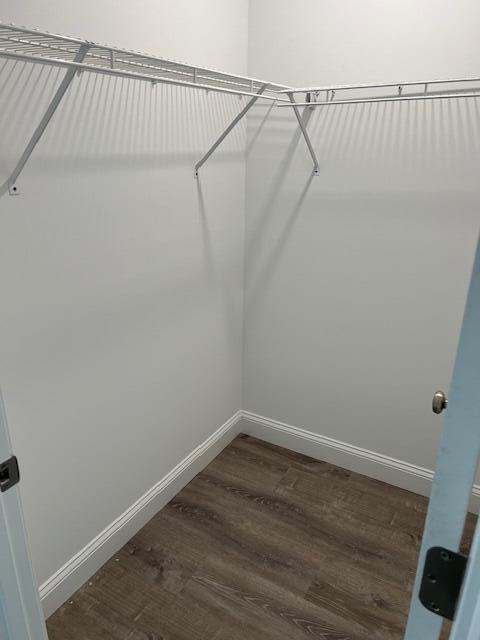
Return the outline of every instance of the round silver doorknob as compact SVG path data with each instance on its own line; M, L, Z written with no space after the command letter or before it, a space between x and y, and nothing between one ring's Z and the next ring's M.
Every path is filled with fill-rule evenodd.
M439 414L443 412L447 407L448 403L448 399L446 395L442 390L439 390L434 393L432 404L432 409L434 413Z

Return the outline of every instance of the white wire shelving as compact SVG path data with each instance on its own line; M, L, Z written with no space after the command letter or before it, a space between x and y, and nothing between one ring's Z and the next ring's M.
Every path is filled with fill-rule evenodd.
M23 62L53 66L66 71L62 81L6 183L0 190L0 194L7 190L12 195L19 195L17 180L74 78L79 71L150 82L154 85L159 83L248 97L247 103L194 167L194 175L198 178L199 170L237 124L258 100L274 101L277 107L292 108L313 162L313 173L319 176L319 163L307 131L305 114L312 108L365 103L470 98L480 97L480 77L437 79L369 84L340 85L293 88L277 83L228 73L129 50L104 45L80 39L0 22L0 58ZM297 102L294 97L299 94L305 94L305 101ZM305 109L303 116L299 108Z
M446 99L473 98L480 97L480 78L476 77L461 78L435 79L416 81L390 82L386 83L324 86L282 89L278 92L288 96L289 101L281 102L277 106L283 108L293 108L312 158L314 175L319 175L319 166L317 158L300 114L300 107L308 109L343 105L395 102ZM304 93L305 97L305 102L297 102L293 96Z
M79 71L149 82L153 84L167 84L195 89L231 94L250 98L247 104L195 167L195 175L217 147L257 100L281 101L286 99L278 94L287 86L276 83L210 69L134 51L113 47L75 38L0 22L0 58L29 63L40 64L65 69L66 73L52 100L7 182L8 191L12 195L19 195L17 180L74 78Z
M297 103L297 106L306 106L310 107L331 106L341 104L356 104L380 102L390 102L419 100L448 99L480 97L480 77L436 79L414 81L407 81L373 84L362 84L310 87L302 88L289 88L278 91L287 95L296 94L306 94L306 101ZM278 106L291 108L292 104L285 103ZM383 92L387 89L395 89L395 92ZM345 95L340 97L341 92Z
M134 51L113 47L79 39L0 22L0 57L28 62L39 63L59 67L142 80L147 80L153 83L164 83L249 96L253 95L266 83L272 92L288 88L285 85L210 69ZM82 47L86 50L81 60L77 59L77 54ZM265 95L264 99L276 99L272 96Z

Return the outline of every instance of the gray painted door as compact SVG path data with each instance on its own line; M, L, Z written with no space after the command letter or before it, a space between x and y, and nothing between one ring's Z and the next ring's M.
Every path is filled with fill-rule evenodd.
M0 492L0 640L48 640L38 592L31 565L19 493L19 484L4 492ZM2 397L0 396L0 461L7 460L13 455Z
M407 640L438 640L443 619L420 604L418 596L427 550L438 545L456 552L459 548L480 454L480 241L476 253L465 310L452 381L450 386L448 408L444 416L440 447L423 539L405 638ZM456 628L460 628L461 620L471 618L473 603L478 600L479 579L464 587L461 604L457 608ZM455 635L455 640L467 640L467 636ZM480 639L480 629L474 637Z

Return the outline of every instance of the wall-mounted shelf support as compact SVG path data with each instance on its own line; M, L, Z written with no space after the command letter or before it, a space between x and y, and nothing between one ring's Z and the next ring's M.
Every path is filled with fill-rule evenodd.
M20 192L16 183L23 169L41 138L53 116L76 74L76 68L68 68L66 74L57 90L39 124L35 130L18 162L7 181L9 194L19 196ZM89 44L81 44L73 61L82 63L89 49Z
M303 120L296 102L294 96L293 92L286 92L289 98L291 103L303 136L313 161L314 166L313 171L313 175L318 176L319 174L319 165L317 157L314 149L309 137L305 124Z
M0 186L0 196L8 191L12 195L19 195L20 191L17 180L44 132L75 75L85 72L138 81L149 82L153 85L162 84L204 91L212 91L241 97L246 96L250 101L195 167L196 177L199 169L258 99L288 103L287 99L279 94L286 86L280 84L192 65L143 53L113 47L79 39L0 22L0 58L28 64L37 64L66 69L66 74L38 126L32 136L15 168L6 182Z
M8 191L12 195L19 195L20 191L17 181L24 168L76 74L85 72L138 81L149 82L154 86L161 84L247 97L249 101L232 122L195 166L194 173L197 178L200 169L231 131L248 112L258 99L272 101L276 106L293 109L302 134L313 162L313 175L319 175L319 163L307 131L307 116L313 108L346 104L468 98L480 98L480 77L454 78L374 84L365 84L293 88L277 83L227 73L129 50L117 48L88 41L0 22L0 58L30 64L37 64L66 69L65 76L9 178L0 188L0 196ZM306 94L306 102L297 102L294 97L298 93ZM386 96L383 89L389 90ZM300 107L306 110L301 114Z
M194 169L194 177L198 179L198 174L199 170L208 159L238 123L248 112L258 99L269 86L269 84L267 83L262 85L255 96L251 98L245 106L225 130L196 165Z

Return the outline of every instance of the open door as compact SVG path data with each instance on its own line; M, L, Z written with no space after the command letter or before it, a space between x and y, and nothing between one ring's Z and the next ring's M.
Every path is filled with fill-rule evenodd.
M0 640L44 640L48 638L38 592L32 570L18 488L19 475L17 462L12 452L2 398L0 394Z
M436 471L434 478L405 638L407 640L438 640L444 618L455 618L450 637L451 640L480 640L480 529L478 525L468 561L458 554L479 459L480 447L480 240L477 247L448 402L448 409L445 414Z

